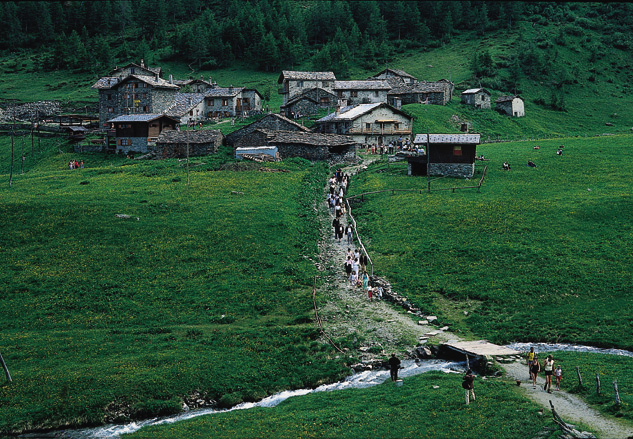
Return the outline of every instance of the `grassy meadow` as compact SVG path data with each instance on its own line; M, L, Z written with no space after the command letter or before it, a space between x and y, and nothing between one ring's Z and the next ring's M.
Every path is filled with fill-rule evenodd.
M219 169L231 159L222 155L195 160L188 187L183 163L173 160L138 162L95 154L71 154L51 140L40 162L23 175L15 175L10 189L7 174L0 175L0 206L3 235L0 253L0 324L3 329L0 348L14 381L0 386L0 433L17 432L27 429L102 423L107 405L129 406L128 416L141 417L180 411L182 397L199 390L223 406L258 399L282 389L313 386L348 374L342 360L334 360L333 349L316 341L320 335L312 323L311 289L315 266L302 255L314 255L318 232L310 205L315 196L321 196L326 166L292 159L279 166L289 172L232 171ZM66 165L71 158L85 161L86 169L69 171ZM129 214L131 219L116 218L115 214ZM2 138L4 152L8 138Z
M267 437L295 439L316 438L419 438L494 437L498 438L535 437L548 422L540 407L520 396L511 383L495 379L483 380L477 379L475 383L476 401L466 407L464 403L464 393L461 387L461 375L431 372L406 379L402 387L396 387L388 380L382 385L367 389L356 389L316 393L288 399L276 407L241 410L205 416L174 424L146 428L126 437L135 438L172 438L176 437L201 438L258 438Z
M398 290L428 313L437 314L441 321L464 333L502 343L512 341L564 341L633 349L633 272L633 255L629 244L633 238L633 198L630 175L633 171L630 135L481 145L477 151L491 160L477 163L475 181L481 177L484 165L489 166L481 191L474 190L426 192L427 178L406 176L406 164L391 166L387 172L364 172L352 181L351 194L394 188L414 188L419 192L384 193L366 196L353 207L359 226L359 232L367 238L375 273L389 278ZM471 185L475 182L445 178L432 181L432 189ZM510 172L500 169L505 160L513 167ZM561 143L565 147L562 157L555 154ZM535 169L525 165L530 158L538 165Z

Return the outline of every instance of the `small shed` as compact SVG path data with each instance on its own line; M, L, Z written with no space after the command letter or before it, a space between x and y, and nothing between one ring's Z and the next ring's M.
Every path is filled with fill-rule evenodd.
M183 158L187 156L202 156L216 153L218 149L222 144L224 137L222 133L218 130L193 130L183 131L169 130L161 133L152 149L156 152L159 158Z
M500 113L515 117L525 117L524 102L519 96L515 95L509 95L507 96L501 96L495 101L496 105L496 110Z
M467 89L461 93L461 103L472 106L479 109L491 109L491 93L487 90L483 88Z
M124 153L132 152L148 152L148 144L156 142L160 134L166 130L174 130L178 124L178 120L170 116L163 114L133 114L129 115L123 115L107 121L107 123L112 125L115 131L116 143L116 151Z
M228 145L235 146L238 140L258 129L264 129L276 131L295 131L310 132L310 130L304 126L280 114L271 113L252 123L232 132L226 136L226 141Z
M426 151L426 156L408 157L409 168L408 175L427 175L427 168L430 175L436 175L469 178L474 175L476 152L476 147L480 142L480 134L417 134L413 143Z
M70 125L65 127L65 129L67 132L71 141L80 141L85 139L85 135L88 130L87 128L83 126Z

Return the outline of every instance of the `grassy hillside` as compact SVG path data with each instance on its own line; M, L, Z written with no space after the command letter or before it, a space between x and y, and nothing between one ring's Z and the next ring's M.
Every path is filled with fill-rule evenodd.
M0 254L0 321L3 331L1 350L15 382L0 387L0 432L102 422L109 403L129 408L124 416L142 416L179 411L181 398L199 389L222 405L258 399L270 393L289 388L312 386L348 373L340 360L333 360L331 348L316 341L320 334L311 323L311 288L315 267L302 256L314 254L317 231L308 205L317 193L320 197L325 166L289 160L280 166L289 172L217 171L222 155L196 160L188 187L183 165L176 160L141 163L89 154L81 155L53 151L27 173L16 176L10 189L7 174L0 175L0 206L3 235ZM69 171L65 165L70 158L84 159L87 169ZM131 214L131 220L115 218L115 214ZM8 137L2 138L4 152ZM55 142L42 146L56 148Z
M426 192L427 178L406 176L406 165L391 167L389 172L374 173L370 170L352 181L352 193L398 188L416 188L423 192L369 195L355 207L360 233L368 236L375 271L392 280L398 289L428 312L439 315L444 322L497 342L516 340L565 341L633 349L631 333L633 277L629 268L633 263L633 256L627 244L633 237L630 175L633 170L629 136L523 142L481 145L477 150L491 161L477 163L476 180L481 177L484 164L489 166L480 194L474 190ZM432 183L434 189L473 184L445 177ZM505 160L513 167L509 172L500 169ZM565 144L563 156L555 155L560 144ZM529 158L537 164L537 169L525 166Z

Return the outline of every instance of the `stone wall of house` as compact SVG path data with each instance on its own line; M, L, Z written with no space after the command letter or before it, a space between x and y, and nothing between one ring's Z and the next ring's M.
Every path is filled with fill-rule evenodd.
M61 107L59 101L39 101L37 102L29 103L13 106L5 106L5 109L2 113L2 120L10 121L14 118L18 120L34 121L39 116L40 118L48 116L53 116L61 114Z
M293 157L301 157L310 160L327 160L330 156L327 146L310 146L294 144L284 144L280 145L269 145L272 146L277 146L281 160Z
M131 140L131 145L119 145L118 138L117 139L116 151L122 153L126 154L129 152L137 152L144 153L148 152L148 143L146 137L133 137L129 138L125 138Z
M377 90L377 97L374 90L361 90L357 91L357 96L351 97L351 91L347 90L341 92L341 99L346 99L348 105L353 105L375 103L387 103L387 90Z
M187 156L187 144L178 144L168 143L164 144L160 143L156 143L156 145L151 147L151 150L156 152L158 158L183 158ZM198 156L202 156L217 153L218 145L213 143L207 143L201 144L198 143L189 145L189 157Z
M472 164L466 163L429 163L429 171L430 175L439 175L456 177L467 178L471 178L474 174L475 166L473 162Z
M300 131L299 127L293 124L287 122L277 117L271 116L272 117L267 116L239 130L229 134L226 137L226 144L233 145L240 139L245 136L250 134L257 129L264 129L274 131L284 130L285 131Z
M292 105L286 108L286 116L291 117L290 113L298 114L303 115L309 115L316 114L319 108L318 104L315 103L308 99L301 99Z
M150 113L161 113L171 106L175 100L175 95L177 90L173 89L160 89L156 88L151 91L151 104L149 110Z

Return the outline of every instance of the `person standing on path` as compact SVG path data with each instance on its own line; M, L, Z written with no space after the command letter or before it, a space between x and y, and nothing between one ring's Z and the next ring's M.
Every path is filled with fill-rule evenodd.
M534 347L530 347L530 351L526 354L527 362L529 377L528 379L531 379L531 370L532 364L536 355L535 350L534 352Z
M536 384L537 376L541 369L540 370L540 365L538 359L538 358L535 354L534 359L530 370L531 372L531 376L533 384L533 388L535 389L536 388Z
M353 243L353 232L352 228L350 224L347 224L346 231L347 241L348 245L352 245Z
M545 390L549 393L551 393L551 382L554 369L554 362L553 357L550 353L550 356L549 354L544 362L544 367L545 379L546 381L543 389Z
M554 376L556 377L556 390L560 391L560 384L562 377L562 370L560 365L558 365L554 372Z
M472 374L472 370L468 369L465 376L463 378L462 386L465 390L465 401L466 405L469 405L470 400L470 396L474 402L475 401L474 384L474 377Z
M336 216L332 222L332 226L334 229L334 239L336 240L338 237L338 233L340 222L338 218Z
M364 292L367 292L368 290L369 277L366 271L363 271L362 278L362 283ZM370 300L371 302L371 295L369 295Z
M401 362L396 356L393 352L391 357L388 361L390 367L390 371L391 379L393 382L397 381L398 377L398 371L400 367Z

